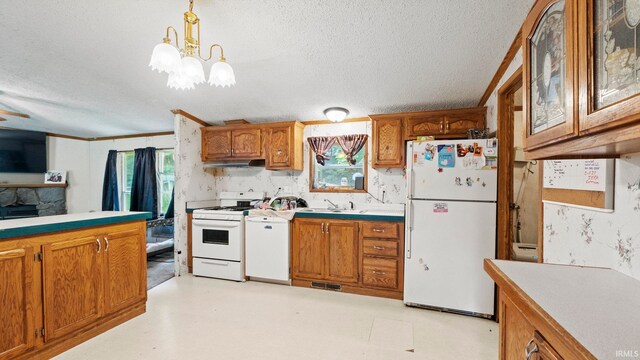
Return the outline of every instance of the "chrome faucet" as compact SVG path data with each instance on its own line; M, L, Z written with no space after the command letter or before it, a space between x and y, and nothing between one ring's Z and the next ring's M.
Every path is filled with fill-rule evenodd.
M331 201L327 199L324 199L325 202L327 202L332 205L334 209L338 209L340 207Z

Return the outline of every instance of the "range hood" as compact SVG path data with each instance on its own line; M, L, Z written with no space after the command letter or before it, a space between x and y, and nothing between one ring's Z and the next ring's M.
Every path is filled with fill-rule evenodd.
M233 167L265 167L265 159L255 159L253 160L234 160L230 161L210 162L204 164L204 168L210 168Z

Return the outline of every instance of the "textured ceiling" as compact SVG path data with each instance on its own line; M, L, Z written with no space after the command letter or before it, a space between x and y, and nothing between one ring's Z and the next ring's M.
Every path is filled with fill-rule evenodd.
M147 68L152 48L163 39L165 26L172 25L182 32L182 15L189 2L185 0L111 0L107 1L33 0L12 1L0 1L0 108L31 114L32 119L11 118L1 126L46 131L88 137L164 131L173 129L171 109L181 108L209 122L242 118L252 121L303 120L323 118L322 110L331 106L347 106L354 118L369 114L475 105L493 76L534 0L312 0L196 0L194 11L201 17L203 45L220 42L236 74L237 85L229 90L202 85L191 91L179 91L166 88L166 77ZM211 64L204 64L207 76Z

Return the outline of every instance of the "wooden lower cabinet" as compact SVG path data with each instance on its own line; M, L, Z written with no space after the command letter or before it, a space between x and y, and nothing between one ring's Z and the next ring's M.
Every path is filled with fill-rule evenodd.
M84 236L63 241L43 245L43 297L45 341L53 340L68 334L97 320L102 314L103 289L102 284L103 257L100 251L100 240L95 236Z
M596 358L578 342L552 318L534 302L487 258L484 262L484 269L496 283L499 291L498 302L498 319L500 328L499 353L499 359L504 360L520 359L551 360L595 360Z
M106 244L104 251L105 267L104 275L105 295L105 313L109 314L146 299L146 238L138 231L132 229L106 234L103 238Z
M0 246L0 359L5 359L25 353L34 346L34 326L32 278L33 274L33 249L29 246L22 246L9 250L3 250Z
M300 220L296 219L294 222L294 231L292 251L293 252L292 271L293 278L316 279L325 279L325 250L324 231L325 221L316 219L308 219Z
M359 256L358 252L359 248L358 243L358 224L354 222L332 221L334 222L327 222L325 228L325 232L327 236L326 258L327 279L343 283L358 283L358 262Z
M292 283L296 286L312 287L391 298L402 299L403 287L403 247L404 241L402 223L390 222L357 221L309 218L296 218L293 222L292 253Z
M146 223L142 221L121 224L102 226L92 228L0 241L0 359L50 358L145 311L146 293Z

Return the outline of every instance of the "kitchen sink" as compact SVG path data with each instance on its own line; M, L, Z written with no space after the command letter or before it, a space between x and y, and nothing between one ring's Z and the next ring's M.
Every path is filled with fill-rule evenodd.
M355 210L333 209L320 209L310 208L307 208L298 210L300 212L304 212L325 213L333 213L352 214L362 214L367 212L367 210Z

